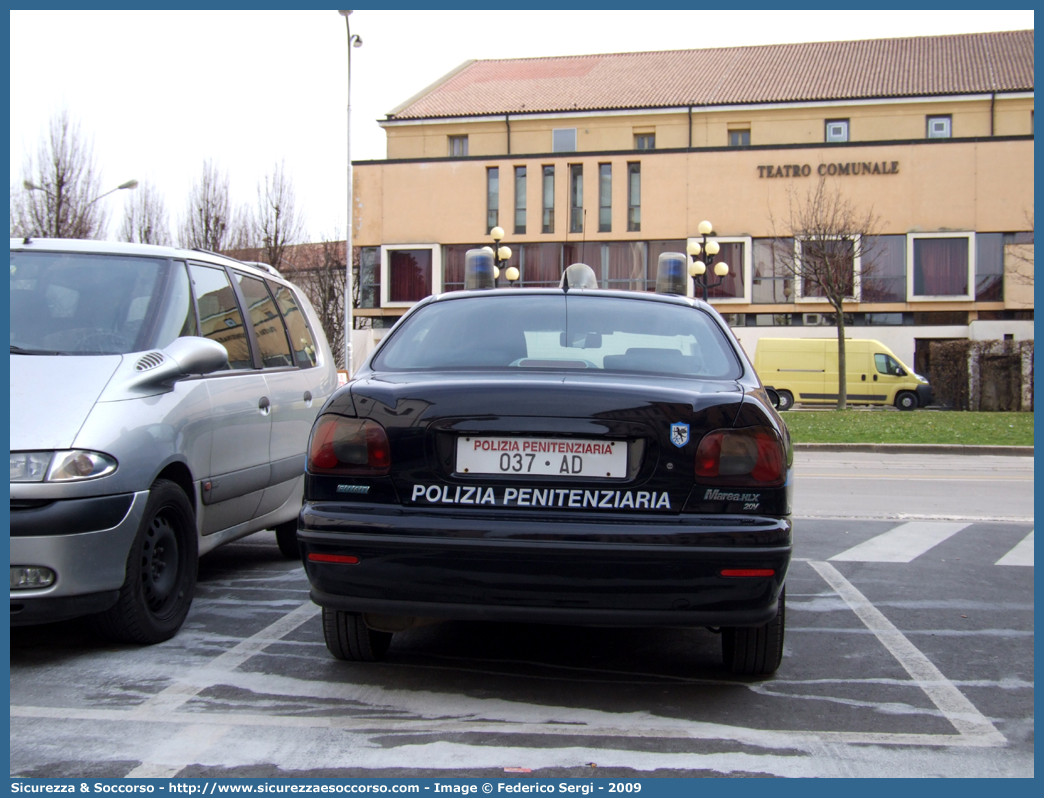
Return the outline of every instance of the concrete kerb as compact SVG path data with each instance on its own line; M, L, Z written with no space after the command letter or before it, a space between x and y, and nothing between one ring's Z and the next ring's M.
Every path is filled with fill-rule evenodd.
M879 444L857 443L793 443L794 451L813 452L854 452L888 454L932 454L965 455L1024 456L1033 457L1035 447L1029 446L982 445L939 444Z

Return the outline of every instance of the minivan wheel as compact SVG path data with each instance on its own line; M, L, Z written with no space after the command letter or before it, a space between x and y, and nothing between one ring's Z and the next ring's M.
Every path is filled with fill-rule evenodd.
M174 636L181 627L189 611L196 583L198 551L194 513L186 494L176 483L161 478L152 485L141 522L127 559L125 580L115 606L93 618L100 634L112 640L145 644L159 643Z
M767 624L757 627L722 627L721 632L723 661L726 668L734 674L747 675L765 675L773 673L778 669L782 659L785 625L785 587L779 596L777 616Z
M373 630L366 626L361 615L323 607L322 611L323 631L327 648L334 657L340 660L351 661L373 662L382 660L391 642L392 633Z
M791 410L794 405L794 399L793 394L785 390L778 390L779 402L778 410L781 411Z
M905 411L912 411L918 407L918 400L915 393L907 391L903 391L896 396L895 405L898 409Z
M285 559L290 560L299 560L301 557L300 548L297 537L297 520L296 518L291 521L286 522L275 527L274 530L278 547L280 552Z

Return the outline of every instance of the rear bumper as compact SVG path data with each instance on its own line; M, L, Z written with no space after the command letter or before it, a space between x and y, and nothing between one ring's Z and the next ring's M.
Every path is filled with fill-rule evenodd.
M773 618L792 553L790 518L685 515L630 517L602 513L555 515L518 513L474 514L437 510L324 503L305 505L298 533L315 603L344 611L471 620L495 620L618 626L739 626L764 624ZM772 569L772 576L746 577L722 576L722 569ZM310 561L312 554L344 554L359 559L357 564Z

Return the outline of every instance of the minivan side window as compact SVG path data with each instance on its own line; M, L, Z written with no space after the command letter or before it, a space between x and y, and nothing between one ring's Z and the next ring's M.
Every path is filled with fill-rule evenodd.
M287 338L286 328L264 281L238 272L233 272L245 299L262 359L263 368L294 367Z
M294 294L288 287L276 283L268 282L269 286L286 323L290 338L295 359L298 366L302 368L311 368L317 365L317 352L314 340L310 332L306 319Z
M197 303L202 336L219 342L227 349L230 369L252 369L253 364L243 319L232 288L224 269L192 263L189 268Z
M894 376L904 376L905 372L895 359L885 354L879 353L874 355L876 368L879 373Z

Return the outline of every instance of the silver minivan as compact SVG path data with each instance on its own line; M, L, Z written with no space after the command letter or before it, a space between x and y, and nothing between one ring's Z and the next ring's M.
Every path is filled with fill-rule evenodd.
M22 625L90 615L102 634L118 640L152 644L174 636L187 615L194 590L198 556L219 545L264 529L274 529L283 555L297 557L296 524L301 506L306 445L316 412L337 386L336 364L312 306L295 286L275 274L208 252L133 244L28 238L11 240L10 311L11 625Z

